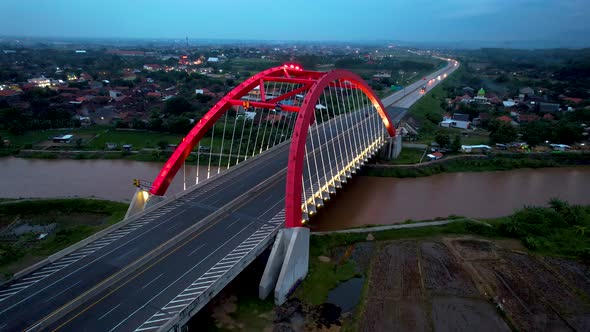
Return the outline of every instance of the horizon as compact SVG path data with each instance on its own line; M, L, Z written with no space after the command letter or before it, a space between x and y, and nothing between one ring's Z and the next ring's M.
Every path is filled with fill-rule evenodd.
M250 6L230 0L220 0L215 3L196 4L185 0L162 2L154 0L141 1L141 6L131 2L119 3L113 0L106 0L98 4L73 2L69 0L56 0L50 3L39 0L20 2L8 0L0 4L0 28L5 36L16 36L28 38L70 39L169 40L196 40L276 42L303 42L364 43L395 42L413 44L436 44L440 45L470 43L486 44L537 43L541 48L566 47L590 47L590 29L585 23L585 17L590 16L590 6L581 0L518 0L514 1L496 0L483 0L476 5L467 0L445 0L434 4L424 0L394 3L372 0L365 1L361 7L351 0L329 1L318 4L306 0L296 5L268 0L259 0L258 6ZM286 18L278 24L266 17Z

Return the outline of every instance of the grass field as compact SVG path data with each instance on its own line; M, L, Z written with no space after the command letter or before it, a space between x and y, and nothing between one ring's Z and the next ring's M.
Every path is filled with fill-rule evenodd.
M424 149L407 148L403 148L400 154L397 159L391 161L390 164L396 164L400 165L407 164L415 164L420 162L420 160L424 154Z
M43 200L10 201L0 205L0 226L3 230L10 225L26 224L31 225L43 225L56 224L55 230L42 240L36 240L37 234L27 233L17 237L11 236L3 237L0 241L0 272L4 278L8 278L14 273L22 269L103 229L123 219L128 206L123 203L109 201L89 199L51 199Z

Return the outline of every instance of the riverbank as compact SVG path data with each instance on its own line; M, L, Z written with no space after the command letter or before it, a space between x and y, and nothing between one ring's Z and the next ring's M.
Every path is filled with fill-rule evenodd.
M590 225L590 206L574 206L562 201L550 201L550 208L533 207L521 209L511 216L483 221L489 225L461 220L436 226L356 233L336 233L312 236L310 242L310 261L309 274L283 306L275 308L268 301L257 301L253 295L258 280L251 275L246 287L234 287L225 291L192 322L195 327L205 320L212 329L233 330L236 326L243 330L283 328L297 331L327 329L347 331L368 330L463 330L482 329L489 331L568 329L585 330L590 329L590 280L586 277L590 271L590 233L585 231ZM244 321L239 317L252 317Z
M123 219L128 206L123 203L101 200L74 198L76 199L57 199L27 200L23 201L15 200L4 201L0 206L0 281L9 279L11 275L44 259L48 256L81 240Z
M361 175L371 176L404 178L409 177L421 177L444 173L467 172L502 171L526 168L540 168L578 166L590 166L590 153L578 153L570 152L568 153L493 153L485 155L459 155L449 156L442 159L420 163L408 164L387 164L379 162L375 164L369 164L361 171ZM412 154L411 158L416 158L417 154Z

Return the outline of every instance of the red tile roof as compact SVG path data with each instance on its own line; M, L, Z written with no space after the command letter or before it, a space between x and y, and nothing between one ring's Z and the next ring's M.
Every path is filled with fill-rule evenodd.
M580 103L584 100L582 98L566 97L561 98L566 101L568 101L572 102L576 104Z
M513 120L509 117L505 115L503 116L501 116L497 118L497 120L509 123L513 122L511 121Z
M8 97L17 95L22 94L18 91L10 90L0 90L0 96L4 97Z

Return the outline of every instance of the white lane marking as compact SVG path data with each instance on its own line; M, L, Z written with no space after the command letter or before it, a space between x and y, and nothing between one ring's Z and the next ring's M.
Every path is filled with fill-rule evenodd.
M44 302L48 302L59 295L65 292L76 285L82 281L79 281L66 288L60 292L45 300Z
M242 219L240 218L239 218L233 222L226 227L225 230L228 230L230 228L236 223L240 220Z
M180 303L184 302L191 301L194 299L192 298L188 298L184 299L174 300L172 301L168 303Z
M8 293L13 292L16 290L14 289L8 288L10 289L7 289L0 291L0 293ZM0 295L4 295L5 294L0 294Z
M180 305L168 306L168 305L163 308L165 309L171 309L183 307L186 307L186 304L182 304Z
M176 297L182 297L191 296L196 294L200 294L204 292L202 291L195 291L197 292L185 293L187 294L182 293ZM207 288L209 287L204 287Z
M134 331L138 332L142 331L151 330L159 328L159 325L156 326L143 328L138 328Z
M118 304L118 305L114 307L110 310L100 317L98 319L99 321L103 318L105 317L110 313L120 306L122 304Z
M131 250L130 250L123 254L117 257L117 259L120 259L125 257L136 251L139 248L135 248Z
M205 286L189 287L187 288L182 292L187 291L192 291L190 292L197 290L200 292L208 288L213 284L211 282L210 284Z
M160 318L162 319L150 320L144 323L145 324L153 323L163 321L171 319L169 318Z
M143 286L141 289L144 289L152 283L161 277L164 274L161 274L159 275L151 281Z
M179 224L181 223L178 223L174 225L167 229L169 231L181 225Z
M41 292L70 276L85 268L91 264L97 261L110 254L116 250L130 243L143 235L148 232L161 225L161 223L158 224L153 226L153 227L138 235L108 252L79 268L54 282L48 285L42 289L19 301L1 311L0 314L2 314L20 304L27 301ZM169 218L168 220L183 213L188 210L186 209L174 215ZM40 324L39 323L34 326L31 326L30 329L33 329ZM167 220L163 221L163 222L167 221Z
M251 225L249 224L236 233L226 241L204 258L195 265L180 276L157 294L153 296L150 300L147 301L140 307L133 312L111 329L108 331L110 332L116 329L131 317L144 308L151 302L167 290L173 285L183 278L206 260L213 255L240 234L248 228Z
M194 253L200 249L207 244L205 243L202 244L197 248L187 255L190 256Z
M22 279L20 279L24 281L29 280L37 279L39 280L45 277L41 276L29 276L31 277L27 277Z
M158 314L154 314L153 317L162 316L167 315L171 315L168 313L156 313Z

